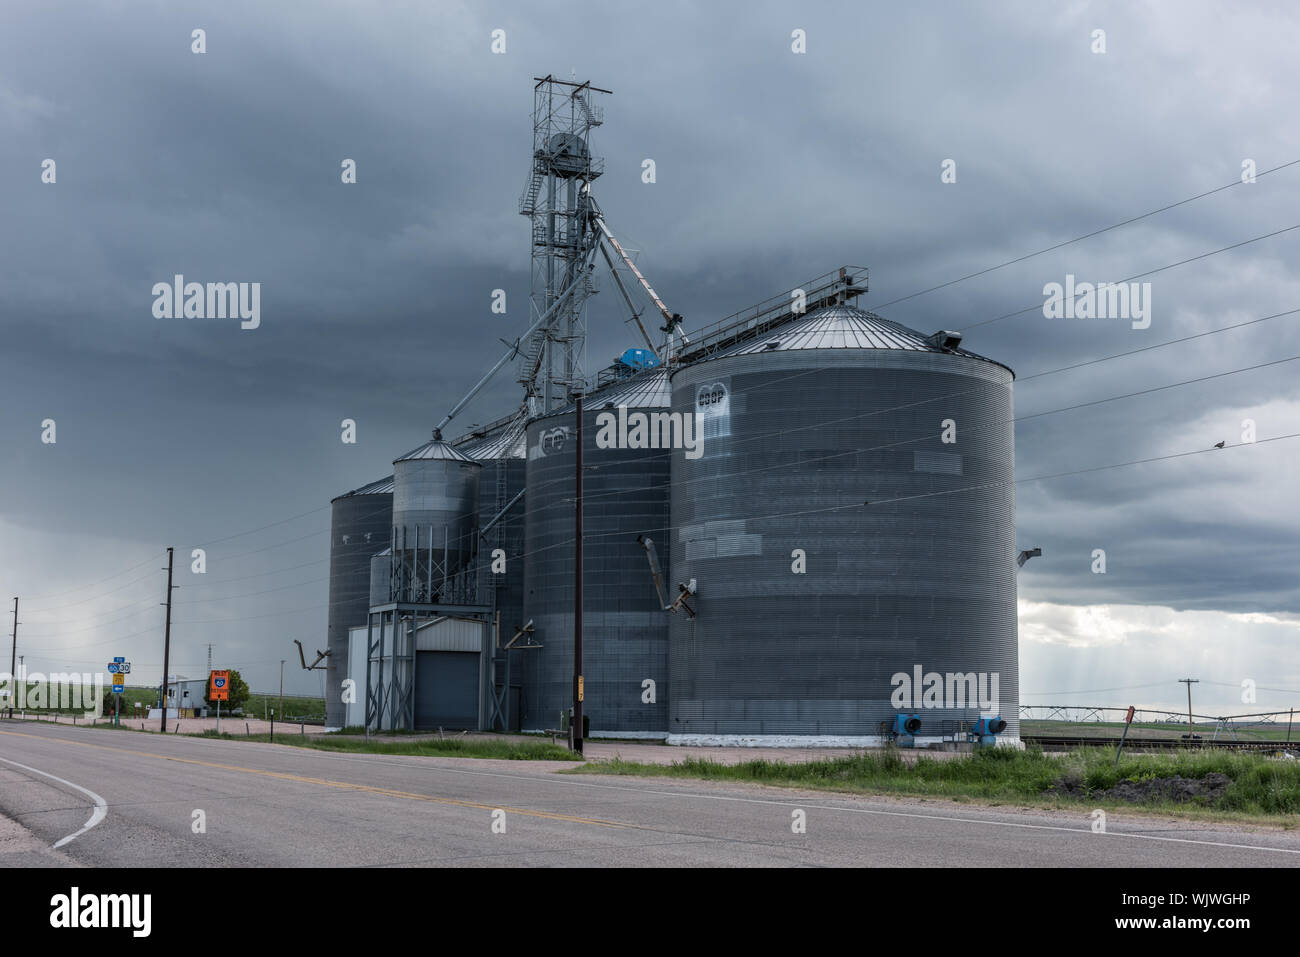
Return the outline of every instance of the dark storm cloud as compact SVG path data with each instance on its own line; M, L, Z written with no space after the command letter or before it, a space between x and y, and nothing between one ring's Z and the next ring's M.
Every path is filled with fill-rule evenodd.
M21 595L97 581L169 542L182 549L302 513L389 471L391 458L418 443L527 322L527 225L515 209L529 163L531 76L569 71L615 91L594 142L609 164L595 191L667 303L698 327L844 263L870 266L872 306L1235 180L1248 156L1262 169L1300 157L1300 137L1290 124L1295 16L1265 6L1155 5L707 5L250 4L91 6L64 3L6 12L0 39L0 314L5 336L0 426L6 439L3 582ZM1233 611L1298 612L1294 443L1281 442L1019 486L1020 543L1045 549L1021 574L1021 596L1038 602L1136 604ZM1152 327L1028 315L974 325L1042 301L1045 282L1115 280L1299 222L1300 166L1142 222L880 311L923 332L968 327L965 345L1029 374L1300 306L1296 232L1152 276ZM1024 421L1016 428L1020 479L1239 442L1242 417L1256 417L1260 438L1300 431L1295 366L1279 367ZM328 511L211 547L212 585L183 580L192 627L177 629L187 663L211 640L268 687L291 634L323 645L326 592L321 560ZM1016 411L1023 416L1300 353L1300 323L1293 317L1019 384ZM262 282L262 328L243 332L230 320L154 320L150 287L179 273L191 280ZM591 310L588 372L636 341L607 279ZM58 642L74 662L133 632L152 627L146 616ZM508 412L518 395L508 373L463 415L464 425ZM154 582L80 609L108 616ZM38 424L56 418L59 444L40 445ZM358 421L358 445L339 443L341 419ZM358 161L358 185L339 184L342 159ZM38 182L44 157L58 161L58 185ZM489 313L494 288L508 291L508 316ZM507 54L489 53L490 30L506 29ZM792 29L807 30L808 54L790 53ZM1094 28L1107 29L1107 54L1088 51ZM193 28L207 30L207 54L189 52ZM1094 548L1108 552L1107 575L1089 572ZM940 163L956 160L957 184L940 184ZM640 182L644 158L656 160L657 183Z

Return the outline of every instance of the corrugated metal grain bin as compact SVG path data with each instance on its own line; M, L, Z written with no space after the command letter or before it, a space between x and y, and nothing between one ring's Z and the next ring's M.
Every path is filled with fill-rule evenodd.
M351 491L332 500L329 603L327 634L327 667L326 728L342 728L347 714L341 696L343 680L349 676L349 629L366 622L370 593L371 556L388 543L392 519L393 477L388 477Z
M874 739L897 712L921 715L920 739L937 738L988 711L999 711L1008 723L1005 740L1019 740L1011 369L956 347L961 338L946 333L928 337L869 313L842 304L820 310L673 373L673 411L694 414L705 440L702 457L672 454L671 584L697 579L696 618L673 615L670 646L671 742L724 743L753 738Z
M478 509L478 486L481 464L457 451L435 431L433 440L394 460L393 520L396 581L391 584L404 601L436 601L446 580L464 570L474 551L473 538Z
M600 447L601 416L666 410L670 396L666 372L656 369L610 385L584 399L584 713L589 717L592 734L661 737L667 732L667 615L659 604L638 535L660 536L668 523L669 450L654 448ZM525 614L533 619L542 649L525 653L524 729L558 727L559 712L572 704L573 654L575 420L572 407L530 422L527 432L527 481L525 531ZM654 701L650 702L646 679L653 681Z

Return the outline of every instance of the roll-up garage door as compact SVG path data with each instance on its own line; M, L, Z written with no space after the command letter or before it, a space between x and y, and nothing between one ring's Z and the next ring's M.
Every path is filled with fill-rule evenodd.
M472 652L434 651L419 651L416 655L415 719L417 729L449 728L456 729L476 729L478 725L478 691L480 654Z

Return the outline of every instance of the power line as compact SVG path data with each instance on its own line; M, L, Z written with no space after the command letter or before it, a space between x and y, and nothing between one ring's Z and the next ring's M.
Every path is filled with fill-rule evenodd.
M288 571L329 562L331 558L327 557L313 561L301 563L297 565L283 567L270 571L254 573L253 574L223 579L207 580L196 580L185 587L201 587L247 580L253 578L263 578L284 573Z
M1017 378L1017 384L1049 375L1072 370L1118 358L1137 354L1171 345L1185 342L1279 318L1300 313L1300 309L1292 309L1286 311L1170 340L1107 356L1089 360L1047 371Z
M285 524L330 508L332 503L299 514L291 517L219 538L197 543L194 547L205 548L270 528Z
M91 584L37 596L33 596L30 600L39 601L96 587L122 575L126 574L144 565L157 560L159 554L155 554L148 559L126 568L97 582ZM95 597L110 594L138 581L144 580L143 576L127 583L121 587L84 600L91 600Z
M218 602L266 594L299 587L306 585L315 584L329 580L329 576L322 577L264 590L233 595L194 599L186 601L176 601L176 605Z
M1016 417L1011 422L1018 422L1066 411L1072 411L1114 401L1145 395L1191 384L1195 384L1245 372L1257 370L1291 362L1300 359L1300 355L1290 357L1203 376L1128 393L1041 412Z
M1164 206L1038 250L892 300L867 308L878 309L909 300L995 271L1065 247L1215 194L1243 184L1242 179L1238 178L1229 183ZM1256 180L1265 175L1300 164L1300 158L1271 168L1256 174Z
M1200 260L1289 232L1300 228L1300 223L1280 229L1166 265L1142 272L1116 281L1117 283L1126 283ZM964 331L1042 309L1044 305L1041 301L1031 306L964 326L958 327L958 331Z
M1098 689L1088 689L1069 691L1035 692L1020 692L1021 696L1060 695L1066 695L1096 693L1104 693L1131 690L1137 690L1158 687L1168 687L1169 681L1149 684ZM1038 707L1048 707L1046 706L1034 706Z
M153 609L153 607L147 607L132 611L125 615L100 621L75 629L61 629L55 633L28 633L28 637L49 638L56 638L64 635L82 633L130 619ZM156 599L142 599L138 604L148 602L151 606L156 605ZM52 622L42 622L47 625Z

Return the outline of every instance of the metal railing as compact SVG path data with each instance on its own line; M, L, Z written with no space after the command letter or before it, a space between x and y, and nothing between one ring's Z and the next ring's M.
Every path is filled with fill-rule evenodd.
M864 266L844 266L777 294L702 328L687 329L691 342L679 351L675 361L687 363L706 357L725 347L759 335L771 328L827 305L846 301L868 292L868 269ZM803 292L802 308L796 313L793 292L797 289Z

